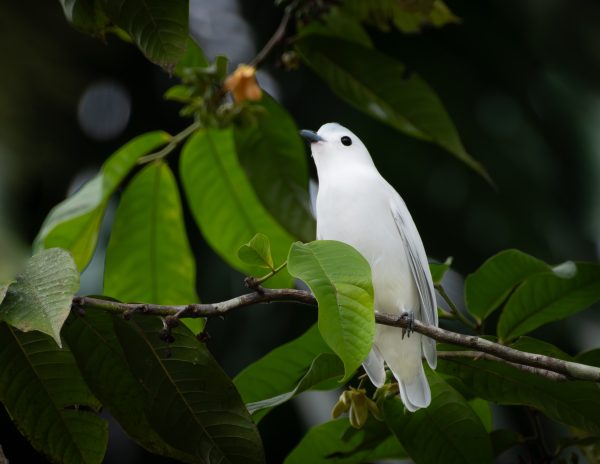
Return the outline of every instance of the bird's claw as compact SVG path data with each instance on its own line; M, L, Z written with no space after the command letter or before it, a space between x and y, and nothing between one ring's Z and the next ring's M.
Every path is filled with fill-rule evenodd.
M402 338L403 340L406 335L409 339L411 337L410 336L414 330L414 322L415 318L413 312L404 312L401 314L401 318L406 320L409 322L408 323L407 327L403 327L402 330Z

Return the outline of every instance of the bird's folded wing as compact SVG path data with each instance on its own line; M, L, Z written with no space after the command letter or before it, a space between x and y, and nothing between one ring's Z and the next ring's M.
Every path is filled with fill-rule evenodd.
M396 194L390 205L392 214L403 243L408 260L412 275L416 284L422 307L421 316L426 323L438 326L438 318L436 301L433 283L426 255L423 244L415 224L404 202L399 195Z

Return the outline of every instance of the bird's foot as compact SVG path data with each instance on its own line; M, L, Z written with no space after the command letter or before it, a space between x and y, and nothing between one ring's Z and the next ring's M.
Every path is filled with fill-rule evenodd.
M402 330L402 338L403 340L406 335L409 339L411 337L410 336L414 330L414 323L415 317L413 312L411 311L406 311L401 314L401 318L408 321L408 323L407 327L403 327Z

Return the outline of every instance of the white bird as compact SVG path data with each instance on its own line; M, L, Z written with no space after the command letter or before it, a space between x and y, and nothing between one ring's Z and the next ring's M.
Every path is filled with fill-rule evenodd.
M374 307L376 311L398 315L405 314L432 325L438 326L437 307L433 284L424 247L416 226L402 198L377 170L366 147L354 133L337 123L327 123L316 132L304 130L300 134L310 142L312 154L317 168L319 183L316 205L317 227L317 238L345 242L359 251L371 265L374 290ZM410 412L427 406L431 403L431 393L422 362L423 355L432 369L436 367L436 346L434 340L416 333L404 338L398 328L378 324L374 344L363 366L373 384L379 388L385 381L384 360L398 382L401 400Z

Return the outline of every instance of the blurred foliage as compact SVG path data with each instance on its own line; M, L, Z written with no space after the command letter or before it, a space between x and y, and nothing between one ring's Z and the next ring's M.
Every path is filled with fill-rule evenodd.
M2 443L10 460L38 459L16 435L12 421L34 448L54 462L101 462L108 444L105 462L122 462L127 445L107 436L107 421L97 415L101 403L131 438L149 452L184 462L264 462L313 462L357 462L409 456L419 462L482 462L498 459L567 460L574 453L595 463L599 439L600 395L592 381L555 382L490 360L440 359L438 373L428 372L434 402L429 408L407 415L391 383L374 392L351 379L351 417L318 424L303 435L297 414L285 403L306 390L334 390L353 376L372 341L370 273L354 250L323 242L309 242L315 237L307 183L312 172L296 130L336 119L358 132L382 172L406 199L431 256L456 258L434 268L437 283L447 285L454 272L466 274L464 305L482 336L499 337L518 349L598 365L597 350L568 356L597 344L598 317L587 309L600 299L600 265L595 264L600 233L599 34L600 7L593 3L481 2L422 0L240 2L240 14L250 22L260 43L268 42L282 14L291 20L265 60L229 75L228 60L189 37L219 29L218 16L201 27L194 23L194 11L219 2L64 0L39 5L7 3L0 6L0 29L11 68L0 80L0 295L1 339L0 399L11 417L2 418L10 432ZM256 309L208 327L214 339L205 346L187 327L166 328L159 319L139 316L130 321L103 314L66 316L78 272L58 258L44 259L55 245L71 252L79 270L100 292L105 252L104 294L127 301L178 304L225 299L241 291L241 272L260 277L270 270L267 286L292 286L292 276L302 279L319 299L319 327L309 328L315 317L298 311ZM78 100L99 75L125 84L134 110L126 130L105 141L90 141L77 126ZM280 85L265 93L260 73L266 67ZM34 257L24 265L22 247L36 236ZM548 422L543 426L521 422L533 410ZM136 450L127 462L160 459ZM67 22L96 38L88 37L68 28ZM247 39L232 33L232 47ZM120 199L115 220L112 196ZM496 192L477 173L497 185ZM350 309L364 317L347 317Z

